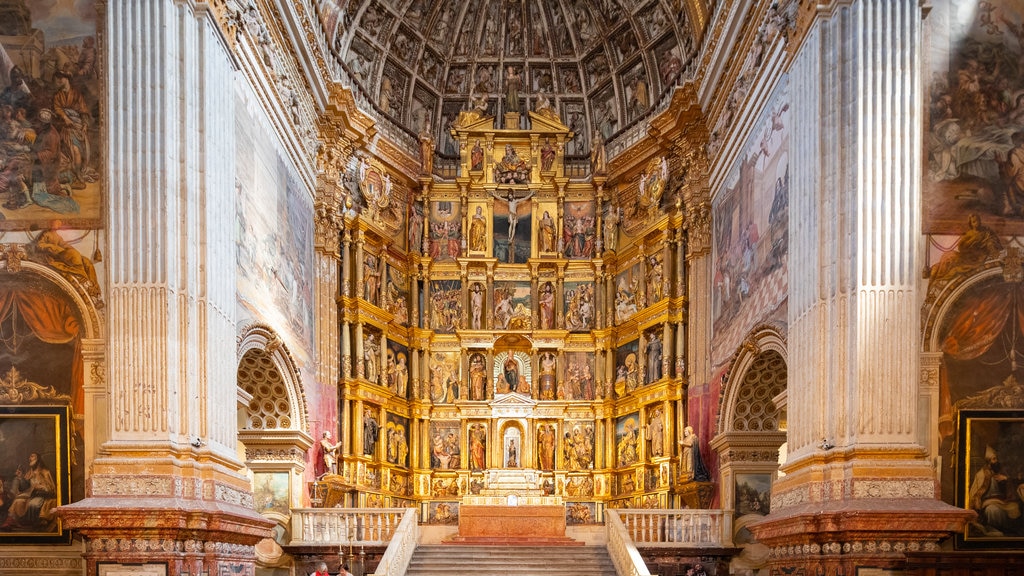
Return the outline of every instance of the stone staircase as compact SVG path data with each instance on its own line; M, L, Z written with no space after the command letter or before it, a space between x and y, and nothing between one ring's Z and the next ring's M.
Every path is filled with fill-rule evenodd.
M458 545L420 545L414 552L406 576L446 576L457 575L490 576L616 576L615 568L605 548L593 546L562 546L554 547L520 546Z

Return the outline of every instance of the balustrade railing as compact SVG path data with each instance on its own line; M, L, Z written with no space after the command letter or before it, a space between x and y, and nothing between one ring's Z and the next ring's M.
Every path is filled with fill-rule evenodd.
M728 528L722 510L670 509L668 510L618 510L618 515L633 543L643 548L654 547L721 547L726 545L730 539L725 537Z
M605 514L605 522L607 533L607 550L615 566L617 574L621 576L651 576L644 561L631 538L625 526L616 510L607 510Z
M399 525L393 535L390 543L375 571L368 576L400 576L406 573L413 554L418 543L419 536L418 527L418 514L416 509L410 508L405 513Z
M391 541L408 511L415 509L399 508L365 509L358 508L306 508L292 510L292 545L324 545L385 546Z

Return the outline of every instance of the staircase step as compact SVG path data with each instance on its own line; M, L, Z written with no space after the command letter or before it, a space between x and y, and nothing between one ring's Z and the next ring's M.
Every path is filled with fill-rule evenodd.
M462 544L420 545L414 553L406 576L443 576L463 574L477 576L615 576L615 568L605 548L583 545L575 541L572 546L498 545L484 543L468 545Z

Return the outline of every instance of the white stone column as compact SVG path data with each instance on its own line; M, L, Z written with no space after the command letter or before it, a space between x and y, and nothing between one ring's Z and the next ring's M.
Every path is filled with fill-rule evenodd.
M97 563L115 556L118 562L167 561L170 573L226 571L226 556L250 566L255 563L254 542L269 535L271 523L254 512L249 480L243 475L237 449L236 302L234 68L219 31L205 3L164 0L108 0L105 7L107 93L105 103L108 250L107 279L109 289L107 358L108 414L91 420L109 423L109 435L88 471L87 499L59 509L67 528L73 528L86 539L87 574L95 574ZM131 544L142 541L161 542L157 550ZM188 526L209 526L199 534ZM109 545L95 545L96 539L106 539Z
M971 513L936 502L933 471L917 436L919 324L922 94L921 87L921 8L918 0L851 0L820 8L795 58L790 73L790 171L788 349L788 460L772 490L771 515L750 529L771 551L771 571L812 570L853 572L856 565L893 566L883 552L874 553L872 530L883 524L893 530L885 538L933 551L939 539L958 528ZM866 545L865 555L855 559L847 554ZM787 557L783 550L803 550Z

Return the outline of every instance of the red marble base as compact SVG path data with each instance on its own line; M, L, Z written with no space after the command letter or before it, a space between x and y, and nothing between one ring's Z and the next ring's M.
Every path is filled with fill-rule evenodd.
M464 505L460 507L458 535L447 541L449 543L491 545L495 544L528 546L533 545L572 545L575 541L565 536L566 523L564 506L488 506Z
M820 502L792 506L771 514L749 528L758 541L770 548L769 564L772 574L803 572L807 574L855 574L857 565L889 569L898 567L905 562L907 552L938 551L938 543L963 528L964 524L973 516L974 512L953 507L936 500L912 498L879 498Z

